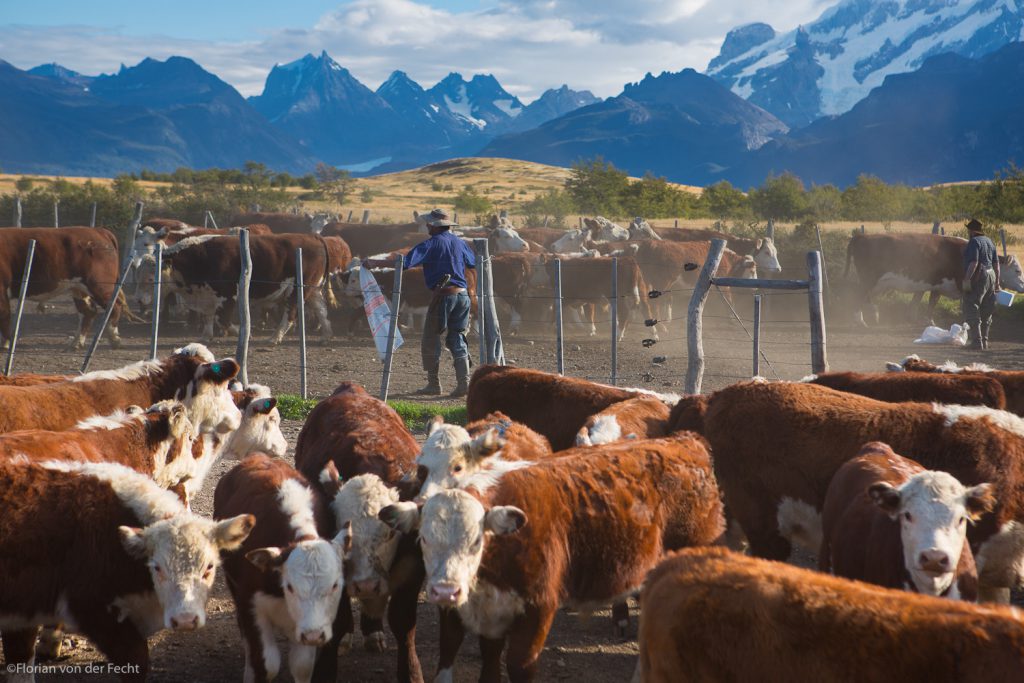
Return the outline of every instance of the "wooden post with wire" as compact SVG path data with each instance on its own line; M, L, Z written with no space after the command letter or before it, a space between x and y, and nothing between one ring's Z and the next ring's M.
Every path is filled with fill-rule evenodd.
M156 359L158 346L159 332L159 324L161 312L161 304L163 243L158 241L155 246L155 270L152 313L152 317L151 336L149 358Z
M380 401L386 401L388 396L390 379L399 317L399 309L401 302L401 293L404 265L404 256L400 254L396 257L395 266L395 271L390 314L387 345L383 367L380 394Z
M92 202L91 206L90 217L90 221L89 226L94 228L96 224L97 208L97 202Z
M13 227L21 228L22 226L23 209L20 195L15 197L12 222Z
M218 229L218 226L211 211L207 209L206 213L208 220L209 224L211 224L214 229Z
M610 383L613 387L617 385L617 352L618 330L618 258L614 256L611 260L611 361Z
M55 199L53 205L53 228L60 228L59 213L59 209L60 199Z
M760 375L760 343L761 321L761 314L762 294L755 294L753 298L753 347L752 370L752 377L756 377Z
M828 371L828 366L826 350L826 337L823 298L823 269L821 252L808 252L807 257L807 263L809 274L808 300L811 335L811 365L813 374L820 374Z
M721 239L713 239L707 258L695 285L688 308L687 333L688 357L688 365L685 389L686 394L700 394L705 364L703 350L702 329L703 309L710 290L713 275L717 270L724 252L726 241Z
M816 222L815 227L817 242L819 249L819 253L822 254L822 263L821 261L823 284L823 293L827 294L828 290L828 284L827 269L824 260L824 253L820 227Z
M36 240L32 239L28 241L26 260L22 277L17 308L15 312L14 325L4 372L5 377L10 376L17 343L19 338L21 321L29 283L36 244Z

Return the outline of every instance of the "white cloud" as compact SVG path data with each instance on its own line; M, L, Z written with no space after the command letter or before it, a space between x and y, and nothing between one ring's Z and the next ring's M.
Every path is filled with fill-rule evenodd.
M250 42L207 42L166 37L132 35L121 28L77 26L52 27L6 26L0 33L0 56L23 68L54 61L86 74L115 71L121 63L133 64L148 56L161 59L176 54L190 57L247 95L260 93L267 72L274 63L292 61L305 53L325 50L369 87L376 87L394 69L403 69L427 88L451 71L494 74L508 90L529 101L547 88L565 83L606 97L619 93L624 83L641 79L646 72L677 71L688 66L701 71L716 54L727 31L746 22L766 21L782 32L815 19L828 0L715 0L504 0L491 9L455 13L410 0L353 0L324 15L314 26L283 29Z

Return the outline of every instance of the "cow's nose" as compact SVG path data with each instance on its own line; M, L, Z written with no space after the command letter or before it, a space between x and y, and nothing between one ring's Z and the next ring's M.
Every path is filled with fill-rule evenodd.
M927 550L921 552L919 556L919 564L921 569L928 572L943 573L948 572L950 567L950 558L946 552L939 550Z
M199 626L199 616L194 614L182 614L171 618L170 621L172 629L182 631L189 631L196 630Z
M366 596L371 596L379 592L379 582L376 580L366 580L362 581L353 581L353 592L357 597Z
M317 646L321 646L326 643L327 639L325 632L322 629L303 631L299 639L304 645Z
M453 584L432 584L429 593L429 599L436 604L441 605L455 605L461 592L461 588Z

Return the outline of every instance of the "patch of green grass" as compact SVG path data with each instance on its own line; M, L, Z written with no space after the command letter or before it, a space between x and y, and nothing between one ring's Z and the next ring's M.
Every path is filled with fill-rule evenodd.
M411 431L422 431L430 420L436 415L440 415L449 423L465 425L467 421L465 406L450 406L399 400L387 402L399 415ZM312 408L318 403L319 399L301 399L298 395L288 394L276 395L279 410L284 419L295 420L305 420Z

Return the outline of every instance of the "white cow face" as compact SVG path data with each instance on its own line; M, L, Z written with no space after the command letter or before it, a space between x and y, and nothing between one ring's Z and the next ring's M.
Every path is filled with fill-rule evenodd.
M753 256L757 267L767 272L778 273L782 271L782 267L778 260L778 254L777 249L772 238L766 237L757 241Z
M399 501L398 490L387 486L374 474L366 474L348 479L334 495L332 506L339 527L349 524L352 530L352 548L346 555L345 569L347 586L350 595L355 598L366 598L383 597L390 594L389 575L401 538L399 532L380 521L378 515L382 509Z
M190 421L199 433L213 433L226 434L239 428L241 420L241 413L235 404L231 393L228 389L228 382L239 372L239 366L233 359L229 358L214 362L202 364L196 369L194 379L189 383L182 401L188 409Z
M481 562L487 537L492 534L509 534L517 531L526 524L527 518L522 510L513 506L496 506L487 511L478 500L464 491L451 490L441 492L427 500L420 511L414 503L406 502L390 506L381 511L381 519L404 533L411 533L418 525L427 578L427 597L429 601L440 606L450 608L464 605L476 582L476 574Z
M220 551L236 550L250 534L256 519L251 515L243 515L218 522L214 522L188 513L181 513L143 528L119 527L122 543L130 555L147 563L157 598L164 611L164 627L179 630L194 630L203 626L206 618L206 605L220 559Z
M593 218L584 218L584 224L589 230L593 240L598 242L621 241L626 241L630 239L630 234L628 230L601 216Z
M278 572L287 610L294 626L293 641L311 646L323 646L332 636L332 625L337 613L343 586L343 556L351 541L351 528L345 527L333 540L315 539L299 541L286 548L269 547L252 550L245 557L262 571Z
M574 229L568 231L551 245L551 251L555 253L562 254L577 253L583 250L584 246L589 239L589 232L586 230Z
M155 249L155 245L164 238L165 238L168 232L166 228L162 228L158 230L150 226L146 226L137 231L132 247L132 268L138 268L141 264L144 256L152 254Z
M275 398L267 396L252 399L242 411L240 425L230 436L224 450L224 456L230 459L240 459L253 452L261 452L276 457L283 457L287 450L288 444L280 428L281 418Z
M325 226L329 223L331 218L329 214L325 213L318 213L310 217L310 233L320 234Z
M473 439L464 428L435 419L431 424L428 437L417 460L423 481L417 501L422 501L444 489L464 488L470 479L488 468L488 459L499 451L505 443L496 430L490 429Z
M892 518L900 523L905 566L917 591L929 595L941 595L951 586L965 541L968 521L974 522L996 505L988 483L966 488L955 478L945 472L927 471L915 475L898 488L883 482L872 485L868 492L872 499Z
M491 232L491 236L494 240L496 245L496 249L495 253L517 253L529 251L529 246L525 240L520 236L516 230L508 227L496 227Z
M1015 255L1009 255L1005 257L1000 257L1000 285L1002 288L1019 292L1024 292L1024 274L1020 263Z

